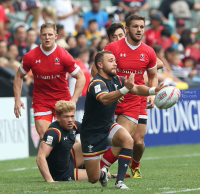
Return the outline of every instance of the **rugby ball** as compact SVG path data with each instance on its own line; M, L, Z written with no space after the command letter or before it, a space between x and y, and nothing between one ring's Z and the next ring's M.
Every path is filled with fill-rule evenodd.
M154 102L156 106L160 109L167 109L175 105L178 101L180 97L180 91L177 87L171 86L167 86L169 87L166 87L160 90L155 97Z

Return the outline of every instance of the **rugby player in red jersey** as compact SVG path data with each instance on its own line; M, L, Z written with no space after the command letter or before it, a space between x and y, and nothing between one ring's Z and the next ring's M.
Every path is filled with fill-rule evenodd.
M133 179L134 178L139 178L141 177L140 172L139 165L140 167L140 162L142 155L144 151L144 138L146 131L147 117L147 110L146 112L147 107L147 101L146 97L140 97L141 102L140 103L140 109L138 123L137 128L135 131L133 136L134 140L134 149L133 158L130 165ZM120 23L113 23L108 27L107 32L108 37L111 43L125 38L125 31L124 26ZM101 167L105 166L108 167L112 164L117 160L117 153L116 151L113 155L112 148L110 148L105 153L102 158L101 163ZM157 58L157 69L163 68L163 64L161 60ZM95 75L97 70L94 68L92 68L92 72L94 76ZM151 101L151 103L152 104L148 105L148 108L153 108L153 101ZM122 69L126 70L125 64ZM135 52L133 49L133 53L135 56Z
M55 105L56 101L60 100L64 100L71 101L75 105L81 93L85 83L85 77L80 68L75 62L72 56L63 48L57 45L54 41L57 39L56 28L55 24L46 23L41 26L40 33L40 37L42 41L42 44L24 55L22 64L18 70L16 75L14 79L14 92L15 100L14 113L18 119L21 115L20 107L24 108L24 104L20 99L23 78L27 74L29 70L32 70L34 77L34 88L33 101L34 117L35 121L36 129L41 139L52 121L53 116L56 116L55 111ZM75 90L73 95L71 99L68 87L68 82L66 78L66 74L67 72L71 74L76 80Z

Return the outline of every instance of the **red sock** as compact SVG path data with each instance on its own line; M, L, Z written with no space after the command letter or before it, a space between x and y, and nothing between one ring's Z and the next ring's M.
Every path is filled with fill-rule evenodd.
M111 150L111 148L109 148L104 154L102 157L102 158L100 162L100 168L103 168L101 167L106 166L108 168L119 158L116 158L113 154Z
M140 162L137 162L133 159L131 160L131 164L130 168L133 169L134 169L140 166Z

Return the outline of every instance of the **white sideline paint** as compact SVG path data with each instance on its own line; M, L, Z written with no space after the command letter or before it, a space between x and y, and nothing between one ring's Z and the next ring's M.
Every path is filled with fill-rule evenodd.
M167 191L160 193L155 193L158 194L171 194L178 193L187 192L196 191L200 190L200 188L195 188L193 189L185 189L174 191Z
M20 171L33 169L37 169L39 167L34 167L30 168L20 168L5 170L8 171Z
M156 157L145 157L141 159L143 160L157 160L162 159L173 158L188 157L196 157L200 156L200 153L195 153L193 154L180 155L174 156L170 156ZM5 170L6 171L20 171L34 169L38 169L38 167L34 167L30 168L20 168Z
M195 153L193 154L189 154L181 155L173 156L169 156L155 157L143 157L142 160L149 160L164 159L173 158L188 157L193 157L200 156L200 153Z

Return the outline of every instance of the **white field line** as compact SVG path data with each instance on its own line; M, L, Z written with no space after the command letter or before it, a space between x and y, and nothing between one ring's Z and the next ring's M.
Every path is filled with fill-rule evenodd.
M5 170L8 171L20 171L34 169L38 169L38 167L33 167L29 168L20 168Z
M156 160L163 159L174 158L189 157L199 157L200 155L200 153L196 153L192 154L179 155L175 156L169 156L155 157L143 157L142 160ZM20 171L34 169L38 169L38 167L34 167L30 168L20 168L5 170L3 171ZM0 172L2 172L1 170Z
M188 154L182 155L172 156L168 156L154 157L143 157L142 160L154 160L159 159L157 160L162 159L174 158L189 157L196 157L200 156L200 153L195 153L193 154Z
M195 188L193 189L185 189L174 191L167 191L159 193L155 193L158 194L171 194L178 193L187 192L196 191L200 190L200 188Z

